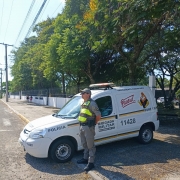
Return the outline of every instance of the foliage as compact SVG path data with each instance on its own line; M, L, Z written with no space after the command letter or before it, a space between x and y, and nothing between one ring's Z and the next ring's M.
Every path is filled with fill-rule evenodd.
M180 100L180 88L176 93L176 97Z
M161 29L161 34L158 35L151 39L151 44L148 44L145 49L147 51L143 53L146 54L147 60L148 58L146 65L145 65L149 72L153 72L156 76L156 80L159 87L163 90L165 99L165 87L169 87L169 92L168 96L170 101L172 100L175 95L176 91L180 88L180 80L177 75L179 74L180 70L180 56L179 51L180 41L178 40L177 40L176 36L172 37L173 31L173 30L168 29L166 28L162 31ZM160 38L159 36L161 35L165 38ZM157 39L159 39L157 44L156 38ZM165 37L170 37L172 38L167 38ZM168 83L167 80L167 76L168 78ZM176 30L175 33L176 35Z
M46 43L47 40L48 42L48 36L49 34L49 38L52 33L52 29L50 25L51 20L49 18L48 20L44 22L37 25L36 26L34 30L36 31L39 36L37 37L34 36L26 39L25 40L18 49L15 49L12 53L12 58L14 65L13 64L11 73L14 78L12 82L12 91L16 91L40 88L45 88L51 86L55 86L55 83L53 83L44 77L43 71L41 67L41 63L43 62L44 47Z
M104 0L100 1L94 1L96 8L92 9L89 13L88 19L90 24L94 24L95 28L93 29L95 30L93 34L94 40L98 40L99 43L94 44L96 49L102 48L102 46L107 46L117 51L122 57L126 61L129 72L129 79L131 83L135 83L137 76L137 67L142 66L146 62L146 58L141 58L141 53L144 47L149 41L153 36L157 34L162 25L166 20L169 22L171 17L175 17L174 12L175 9L177 12L178 4L175 0L174 4L167 0L165 1L144 1L140 0L136 1L132 0L131 1L121 0ZM91 16L89 15L91 11Z
M64 92L72 85L76 85L78 92L80 85L98 82L103 82L112 81L127 85L130 84L142 84L147 85L149 73L156 73L158 86L164 90L164 86L167 82L166 76L169 76L169 88L171 93L169 97L172 98L176 92L180 87L179 76L177 75L179 71L179 47L180 43L179 18L180 2L175 0L171 1L167 0L128 0L75 0L67 0L63 12L53 19L47 18L47 20L37 24L34 29L37 35L26 39L22 42L21 46L13 51L12 59L14 64L12 67L12 74L14 78L12 82L12 90L16 91L29 89L53 87L57 86L62 87ZM174 91L171 90L174 86Z

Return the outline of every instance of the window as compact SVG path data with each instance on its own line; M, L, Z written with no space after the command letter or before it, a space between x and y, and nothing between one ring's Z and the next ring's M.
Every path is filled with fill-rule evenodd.
M65 118L76 118L79 114L81 106L83 99L82 100L81 96L75 96L66 104L65 105L58 113L58 116Z
M107 97L103 97L96 100L96 102L98 106L100 111L101 111L101 115L102 117L107 116L111 114L113 109L112 106L112 101L110 96L105 96Z

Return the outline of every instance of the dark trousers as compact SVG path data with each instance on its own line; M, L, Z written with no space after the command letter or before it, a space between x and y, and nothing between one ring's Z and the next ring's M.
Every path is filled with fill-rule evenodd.
M94 126L90 127L89 128L86 124L86 126L82 126L81 124L80 129L80 136L82 145L84 149L84 159L88 159L89 164L90 163L94 163L96 148L94 144L95 128Z

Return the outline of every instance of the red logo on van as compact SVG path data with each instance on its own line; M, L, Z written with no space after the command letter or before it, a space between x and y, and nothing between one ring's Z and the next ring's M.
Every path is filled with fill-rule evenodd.
M121 100L121 103L123 108L133 103L135 103L135 100L133 99L134 97L134 95L132 95L126 98Z

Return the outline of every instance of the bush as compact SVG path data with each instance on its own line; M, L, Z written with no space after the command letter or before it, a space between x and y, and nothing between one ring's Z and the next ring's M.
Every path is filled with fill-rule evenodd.
M174 105L173 102L167 102L166 104L162 103L157 103L157 108L170 109L174 109Z
M164 106L164 104L162 103L157 103L157 108L163 108Z
M172 102L167 102L164 106L165 109L174 109L174 103Z

